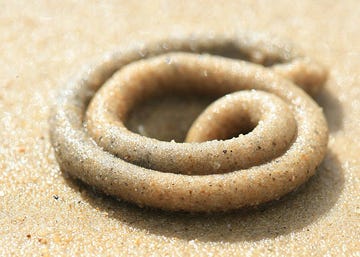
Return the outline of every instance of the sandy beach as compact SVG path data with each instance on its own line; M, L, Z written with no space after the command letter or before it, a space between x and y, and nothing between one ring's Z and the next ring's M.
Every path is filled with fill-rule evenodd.
M355 0L341 1L250 1L167 1L42 1L0 1L0 250L0 256L360 256L360 251L360 16L360 2ZM315 176L297 190L278 201L255 208L226 213L202 215L169 212L143 208L109 197L62 172L56 160L49 136L49 115L59 93L69 78L87 64L113 50L146 43L176 33L239 31L245 30L272 34L291 41L307 55L322 63L329 71L328 81L316 100L323 109L330 129L328 151ZM150 121L145 121L150 130L156 130ZM181 138L184 131L175 132ZM136 121L131 121L131 126L136 126ZM172 115L165 112L165 118Z

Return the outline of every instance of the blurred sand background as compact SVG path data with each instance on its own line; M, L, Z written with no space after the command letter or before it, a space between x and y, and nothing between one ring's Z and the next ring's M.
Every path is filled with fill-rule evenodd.
M360 0L337 1L326 0L312 1L252 1L46 1L0 1L0 232L0 256L248 256L288 255L305 256L360 256L360 25ZM255 210L212 215L189 215L142 209L127 203L120 202L95 192L82 183L69 178L59 170L49 139L48 124L49 111L63 85L72 74L96 58L113 49L162 37L174 32L246 30L271 33L293 41L308 55L318 60L329 68L330 76L325 88L316 100L324 109L330 128L329 151L317 174L305 185L282 200Z

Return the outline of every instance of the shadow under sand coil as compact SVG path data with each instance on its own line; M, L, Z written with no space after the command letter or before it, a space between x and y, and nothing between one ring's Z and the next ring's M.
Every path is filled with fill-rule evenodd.
M326 79L326 72L321 66L296 52L291 46L280 41L255 34L215 35L180 36L158 42L145 44L142 48L113 53L76 79L70 82L62 92L51 119L51 137L58 162L63 170L106 193L134 203L169 210L199 212L224 211L257 204L276 199L293 190L312 176L326 153L328 134L327 124L321 109L303 90L293 84L291 80L312 95L317 93ZM190 94L220 98L206 109L192 124L184 143L166 142L142 136L128 130L124 124L131 110L146 100L168 94ZM253 130L245 135L236 135L236 131ZM244 59L240 60L229 59L230 56Z

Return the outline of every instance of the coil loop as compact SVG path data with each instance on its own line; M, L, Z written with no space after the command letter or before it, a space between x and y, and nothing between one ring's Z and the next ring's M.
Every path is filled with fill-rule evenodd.
M278 198L293 190L312 176L325 155L328 137L327 125L321 109L303 90L294 85L292 81L312 95L317 93L326 79L326 72L320 65L301 55L290 46L274 39L252 34L210 36L204 35L178 37L144 45L140 48L115 53L89 69L78 78L71 81L63 90L50 120L52 142L58 162L63 170L106 193L134 203L168 210L198 212L224 211L261 203ZM184 143L166 142L142 136L128 130L124 124L133 108L148 99L168 94L192 94L217 98L192 124ZM249 133L237 135L240 130L252 129Z

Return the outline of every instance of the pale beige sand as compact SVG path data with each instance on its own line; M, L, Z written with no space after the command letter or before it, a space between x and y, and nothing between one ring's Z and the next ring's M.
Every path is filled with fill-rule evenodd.
M359 1L277 1L249 1L229 1L189 1L175 6L175 1L143 2L133 1L94 3L87 1L39 1L36 5L26 1L0 2L0 116L1 122L0 147L0 256L12 256L131 255L135 256L148 255L238 256L245 255L326 255L339 256L360 255L360 185L359 181L360 163L360 5ZM68 77L83 65L113 48L164 36L174 31L212 30L216 31L244 29L269 32L292 40L308 54L330 68L329 81L318 99L328 119L330 131L329 152L318 172L305 186L280 201L256 210L206 216L196 216L141 209L129 204L119 202L96 193L81 183L72 180L61 173L55 160L48 133L48 119L50 108Z

